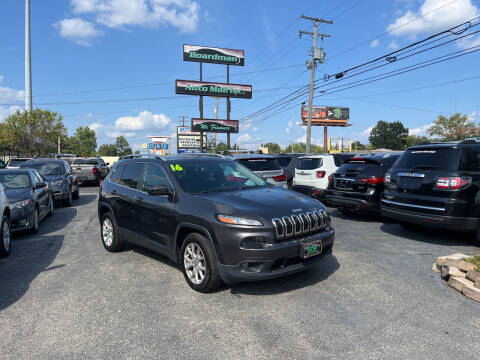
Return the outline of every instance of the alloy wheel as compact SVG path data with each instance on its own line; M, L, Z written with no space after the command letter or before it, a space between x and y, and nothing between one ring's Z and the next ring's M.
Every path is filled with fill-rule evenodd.
M7 252L10 250L11 238L9 225L6 221L3 226L3 235L4 249L8 250L7 251Z
M203 251L199 245L195 243L189 243L185 249L184 254L184 265L185 271L189 279L192 283L196 285L200 285L205 279L207 270L205 257Z
M108 217L104 219L102 226L102 239L104 243L107 247L110 247L113 243L113 225L111 220Z

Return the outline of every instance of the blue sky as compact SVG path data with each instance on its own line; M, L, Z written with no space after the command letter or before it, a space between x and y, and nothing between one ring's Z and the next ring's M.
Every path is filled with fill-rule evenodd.
M182 47L183 43L245 49L245 67L231 67L231 82L253 84L252 100L233 99L231 119L243 119L309 82L309 73L304 66L312 43L309 37L298 38L298 30L312 31L312 22L298 18L301 13L333 20L334 25L323 25L320 30L332 36L324 42L327 63L318 66L316 78L321 79L325 73L333 74L480 15L480 3L474 0L317 0L308 1L264 0L224 1L178 0L31 0L33 103L35 107L47 108L61 113L70 134L79 126L89 125L96 130L98 144L113 142L116 136L124 135L135 147L147 141L146 135L173 135L181 114L190 117L198 117L198 97L174 95L174 79L198 79L198 63L182 62ZM329 135L333 137L341 136L367 143L369 128L379 120L402 121L413 134L421 135L439 114L466 113L476 122L480 121L479 84L480 78L458 81L480 75L478 52L398 76L315 99L315 105L337 105L350 107L352 127L346 128L330 128ZM24 68L24 0L1 0L0 8L0 120L17 109L23 110ZM298 125L300 112L298 106L265 119L261 116L249 119L250 125L231 138L243 147L255 148L262 142L276 141L283 146L304 139L305 129ZM480 44L480 37L476 34L351 80L382 73ZM225 66L205 64L204 80L225 81ZM214 117L215 100L206 97L204 117ZM313 128L313 143L323 143L323 128ZM222 98L219 117L225 117L225 102ZM306 100L306 94L296 102Z

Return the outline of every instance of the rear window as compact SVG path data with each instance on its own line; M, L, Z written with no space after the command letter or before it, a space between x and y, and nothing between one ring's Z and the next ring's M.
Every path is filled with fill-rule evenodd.
M248 168L249 170L254 171L280 170L280 167L276 160L272 158L258 158L256 159L242 159L238 160L238 162Z
M443 170L458 170L460 150L455 148L425 148L423 149L409 149L401 156L396 165L396 168L407 169L412 171L416 169L423 170L434 170L438 169Z
M98 165L98 159L76 159L73 161L73 165Z
M323 159L321 158L300 158L297 163L297 169L306 170L311 170L319 168L323 165Z
M276 160L278 164L282 167L286 167L290 164L291 160L291 158L286 156L284 157L277 157Z
M352 155L338 154L334 154L333 157L335 165L335 166L339 167L344 164L346 160L347 160L354 156Z
M18 167L30 159L13 159L8 162L8 166L14 167Z

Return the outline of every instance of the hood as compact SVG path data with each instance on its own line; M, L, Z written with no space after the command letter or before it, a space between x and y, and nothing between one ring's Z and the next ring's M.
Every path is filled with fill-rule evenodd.
M43 176L46 180L50 182L58 180L62 180L63 178L63 176L61 175L43 175Z
M30 189L26 188L23 188L19 189L5 189L6 195L9 202L21 201L22 200L29 199L32 197Z
M322 203L310 197L288 190L272 186L270 187L262 187L238 191L216 192L199 195L199 197L215 203L219 212L225 212L230 215L240 214L245 215L256 215L268 219L273 217L277 217L307 212L316 209L325 209Z

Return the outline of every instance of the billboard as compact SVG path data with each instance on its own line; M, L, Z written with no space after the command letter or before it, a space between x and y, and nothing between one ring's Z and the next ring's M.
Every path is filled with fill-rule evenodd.
M239 98L252 99L252 85L231 84L221 83L205 82L189 80L179 80L177 79L175 83L175 93L177 94L209 96L216 97L224 97Z
M342 107L326 106L312 106L312 125L342 126L349 126L348 122L349 118L349 108ZM301 118L304 125L306 125L308 121L308 107L304 105L301 108Z
M240 50L203 46L189 45L183 44L183 60L186 61L201 62L208 63L221 64L239 66L244 66L244 50Z
M208 119L204 119L192 118L191 127L192 131L199 131L219 133L238 133L238 120L228 120Z
M191 131L190 127L184 126L177 126L177 153L194 152L200 152L200 133ZM207 142L207 136L205 133L203 136L204 148L206 148Z

